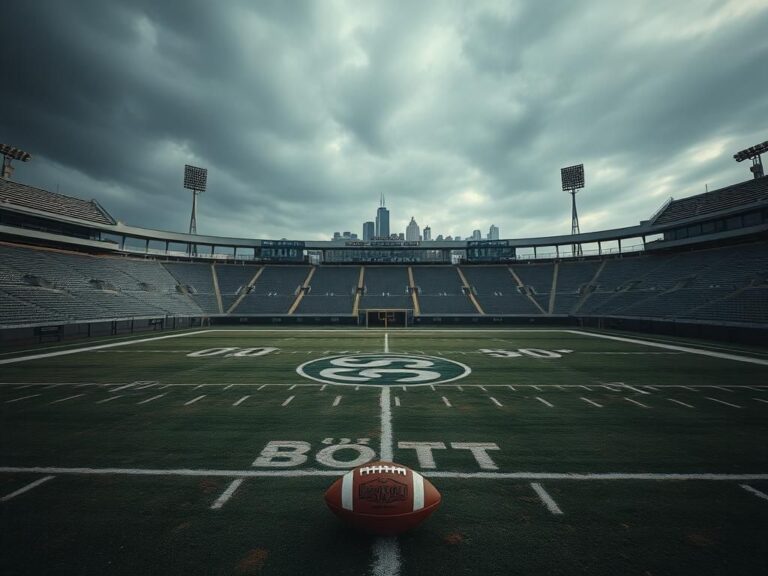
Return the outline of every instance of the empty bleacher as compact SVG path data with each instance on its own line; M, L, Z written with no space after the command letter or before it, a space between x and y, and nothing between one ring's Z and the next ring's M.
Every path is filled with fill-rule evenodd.
M462 271L480 306L486 315L537 315L542 313L526 294L521 292L507 266L492 266L462 266Z
M417 291L421 314L428 315L456 315L477 314L477 310L464 290L461 278L455 266L430 266L420 267L414 266L412 270L415 286Z
M213 280L213 273L211 265L203 263L179 262L164 263L164 267L172 274L183 288L206 314L219 314L223 312L219 308Z
M239 265L217 264L214 269L217 277L219 287L223 305L223 311L226 313L235 302L240 295L245 292L250 282L259 271L260 267L249 265Z
M311 280L309 287L294 314L333 315L349 315L353 313L354 302L360 271L360 266L327 266L316 268Z
M310 270L310 266L265 266L263 271L250 291L232 313L237 315L262 314L287 314L295 300Z
M413 302L409 290L409 280L406 266L366 266L364 276L364 292L359 305L360 309L413 309Z

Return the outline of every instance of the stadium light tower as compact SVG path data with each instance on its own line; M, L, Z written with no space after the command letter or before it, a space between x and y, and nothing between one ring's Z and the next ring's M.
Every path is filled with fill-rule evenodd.
M185 165L184 180L184 188L192 191L193 195L193 199L192 210L189 229L189 234L196 234L197 197L200 193L205 192L207 184L207 169L189 165Z
M3 179L10 179L12 175L14 168L12 165L12 160L18 160L23 162L27 162L31 159L31 155L24 151L6 144L0 144L0 152L3 156L2 171L0 175Z
M734 155L734 159L738 162L748 159L752 159L752 165L750 169L755 179L763 177L764 173L763 166L761 160L761 154L768 152L768 140L762 143L743 150Z
M577 191L585 187L584 168L582 164L561 168L562 190L570 193L572 197L572 223L571 234L576 235L580 233L578 219L575 196ZM574 243L572 246L572 254L581 256L582 252L581 245Z

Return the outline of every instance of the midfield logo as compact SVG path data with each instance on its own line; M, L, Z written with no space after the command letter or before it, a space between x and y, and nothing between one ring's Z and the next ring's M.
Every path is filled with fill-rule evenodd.
M471 368L458 362L440 357L387 353L372 353L367 354L341 355L312 360L299 366L295 371L303 377L327 384L366 385L382 386L389 385L427 385L451 382L465 377L471 373Z
M379 478L374 480L361 484L358 491L358 499L371 502L378 505L387 504L391 504L398 501L404 501L408 499L408 489L406 485L391 479Z

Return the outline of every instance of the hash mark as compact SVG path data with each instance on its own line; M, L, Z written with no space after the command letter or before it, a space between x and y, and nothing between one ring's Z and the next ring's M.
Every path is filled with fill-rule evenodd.
M590 404L599 408L600 408L604 407L600 404L587 398L583 397L579 398Z
M249 395L245 395L238 400L233 403L232 406L238 406L243 402L251 396Z
M716 398L706 397L706 399L725 405L735 408L741 408L741 406L737 405L717 399Z
M549 407L551 408L555 407L552 404L540 397L535 397L537 400Z
M632 403L644 408L648 408L650 407L636 400L626 397L624 397L624 399Z
M291 396L287 398L282 404L283 407L288 405L294 398L296 396Z
M694 408L694 406L678 400L676 400L678 399L668 398L668 400L674 403L690 408Z
M185 406L195 403L205 397L207 395L201 395L197 397L184 403Z

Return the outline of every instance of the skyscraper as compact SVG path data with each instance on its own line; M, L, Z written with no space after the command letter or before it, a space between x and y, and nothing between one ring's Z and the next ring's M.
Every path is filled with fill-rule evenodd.
M482 235L480 230L477 229L473 231L471 238L471 240L480 240L482 239Z
M363 240L368 241L372 240L375 235L375 225L373 221L368 221L363 223Z
M426 226L423 230L423 240L426 241L431 241L431 228L430 226Z
M420 241L420 229L413 216L411 220L406 229L406 241Z
M380 201L380 206L377 211L375 230L375 236L378 238L387 238L390 236L389 211L385 206L385 201L383 193L382 193Z
M490 227L487 239L490 240L498 240L499 238L499 228L496 226L492 224Z

